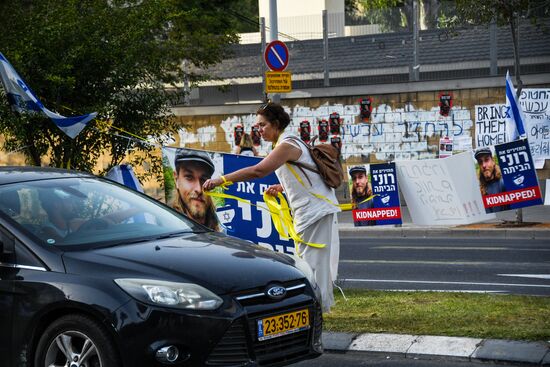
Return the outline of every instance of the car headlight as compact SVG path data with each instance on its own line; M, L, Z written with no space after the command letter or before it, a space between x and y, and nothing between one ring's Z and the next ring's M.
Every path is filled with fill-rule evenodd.
M159 280L139 279L114 279L116 284L133 297L146 303L176 308L200 310L215 310L223 303L222 299L212 292L205 288L195 284L189 283L179 283Z
M310 265L304 260L298 256L297 255L293 255L289 257L292 257L294 261L294 265L297 269L301 271L311 284L313 288L317 288L317 284L315 279L315 275Z

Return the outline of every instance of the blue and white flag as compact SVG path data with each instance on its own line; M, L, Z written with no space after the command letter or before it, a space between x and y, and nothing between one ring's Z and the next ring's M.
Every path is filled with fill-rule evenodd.
M105 177L113 181L117 182L126 186L132 189L143 193L144 191L140 183L135 175L131 165L124 164L115 166L109 170Z
M507 125L509 128L509 141L513 141L526 136L525 131L524 124L525 118L521 107L516 96L516 92L509 74L507 71L506 80L506 106L508 107L508 111L506 115Z
M53 121L65 134L74 139L86 126L89 121L96 117L96 112L80 116L72 117L65 117L49 110L43 105L33 92L26 84L1 52L0 54L0 77L8 98L8 100L13 110L19 113L41 112L53 120Z

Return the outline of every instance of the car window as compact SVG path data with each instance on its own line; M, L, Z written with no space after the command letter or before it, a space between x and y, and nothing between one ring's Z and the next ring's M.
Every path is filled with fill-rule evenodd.
M66 247L82 245L97 245L127 243L145 238L164 236L181 232L189 232L204 231L204 228L153 200L128 189L104 180L89 178L69 178L34 181L0 186L0 210L27 231L40 239L45 245Z

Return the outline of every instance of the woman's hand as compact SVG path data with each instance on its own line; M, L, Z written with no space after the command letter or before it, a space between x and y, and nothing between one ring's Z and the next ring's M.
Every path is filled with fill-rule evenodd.
M218 186L220 186L223 182L224 181L220 178L217 178L213 179L209 179L205 181L202 187L204 191L209 191L213 189Z
M283 192L283 188L282 185L278 184L274 185L272 185L267 188L265 192L269 195L273 196L277 196L278 194Z

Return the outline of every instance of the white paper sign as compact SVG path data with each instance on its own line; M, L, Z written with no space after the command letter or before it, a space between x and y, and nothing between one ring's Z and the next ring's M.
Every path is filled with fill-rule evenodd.
M413 222L420 225L454 225L475 223L495 218L495 214L486 214L484 208L479 188L473 159L470 151L441 160L436 159L405 161L396 162L399 183Z
M527 88L522 90L519 101L524 112L525 120L525 128L534 161L545 158L550 158L550 89L533 89Z
M455 153L461 153L459 152L469 151L473 149L472 142L472 138L468 136L460 136L458 137L454 137L453 142Z
M510 141L509 138L510 130L512 130L508 125L506 119L507 108L505 104L493 104L489 105L475 105L475 144L477 148L481 147L490 146L503 143Z

